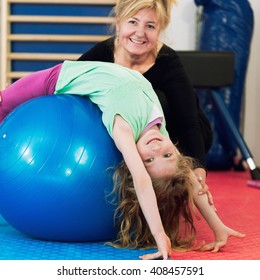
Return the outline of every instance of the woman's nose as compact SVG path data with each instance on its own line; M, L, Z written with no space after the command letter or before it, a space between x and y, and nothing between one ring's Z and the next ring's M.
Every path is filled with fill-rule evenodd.
M135 32L137 36L142 37L143 36L145 32L144 31L144 27L139 25L139 27L138 25Z

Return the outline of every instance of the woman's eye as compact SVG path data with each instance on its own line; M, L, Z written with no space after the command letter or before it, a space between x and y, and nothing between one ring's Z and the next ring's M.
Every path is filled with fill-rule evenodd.
M136 21L134 20L130 20L127 22L133 25L137 24L136 23Z
M151 24L149 24L146 26L150 29L155 29L155 26Z
M166 158L168 158L172 156L172 154L170 153L168 153L163 156Z
M150 163L153 162L154 158L150 158L143 161L146 163Z

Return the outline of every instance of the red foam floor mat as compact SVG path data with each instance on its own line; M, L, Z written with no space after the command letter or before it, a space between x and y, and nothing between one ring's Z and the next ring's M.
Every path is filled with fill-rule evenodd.
M225 172L210 171L208 174L207 183L213 196L218 215L226 225L247 235L243 238L237 238L233 237L229 238L227 245L221 249L218 253L193 251L189 252L173 252L171 259L180 260L260 260L260 188L249 187L246 182L251 179L250 173L246 172L225 171ZM214 240L213 234L202 217L199 221L196 221L197 235L198 242L207 241L205 242L210 242Z

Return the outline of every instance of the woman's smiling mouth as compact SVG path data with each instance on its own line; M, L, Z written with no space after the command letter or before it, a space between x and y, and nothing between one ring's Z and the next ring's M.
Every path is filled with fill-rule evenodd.
M135 44L141 45L145 44L145 41L137 40L133 38L130 38L130 41Z

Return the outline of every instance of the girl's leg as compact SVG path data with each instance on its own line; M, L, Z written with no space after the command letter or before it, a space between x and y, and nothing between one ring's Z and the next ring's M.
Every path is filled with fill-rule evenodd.
M24 102L36 97L53 94L60 71L62 63L51 68L33 73L18 80L4 90L0 92L0 124L5 116L16 107Z

